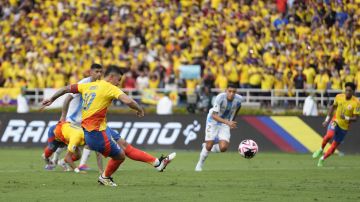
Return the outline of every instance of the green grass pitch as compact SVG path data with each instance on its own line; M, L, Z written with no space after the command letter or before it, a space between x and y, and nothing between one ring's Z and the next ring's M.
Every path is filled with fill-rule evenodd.
M149 165L127 159L119 170L114 174L114 180L118 183L118 187L105 187L97 184L98 171L90 171L86 174L76 174L72 172L64 172L59 168L54 171L45 171L43 163L40 157L41 149L2 149L0 151L0 201L135 201L224 201L341 201L360 201L360 155L346 155L342 157L335 155L326 161L325 167L321 168L316 167L317 161L312 159L310 154L305 155L272 153L260 153L253 159L249 160L241 158L237 152L218 154L211 153L204 167L204 171L200 173L195 172L194 169L199 153L195 152L178 151L177 157L167 168L163 173L157 172ZM90 163L91 167L95 168L95 154L91 154ZM158 156L162 151L151 151L150 153Z

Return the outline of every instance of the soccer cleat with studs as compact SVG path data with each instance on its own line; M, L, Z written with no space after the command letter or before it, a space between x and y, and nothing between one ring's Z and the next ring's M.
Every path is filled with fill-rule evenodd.
M103 175L100 175L98 179L98 183L101 185L115 187L118 185L114 182L112 177L107 177L105 178L101 176Z
M176 153L174 152L170 154L165 157L162 155L159 159L160 164L157 166L154 167L160 172L164 172L163 171L172 160L176 157Z

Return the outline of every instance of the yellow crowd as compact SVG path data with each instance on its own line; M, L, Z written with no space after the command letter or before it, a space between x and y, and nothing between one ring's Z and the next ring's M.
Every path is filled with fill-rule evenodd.
M101 63L105 67L112 64L129 69L133 72L145 71L147 76L159 75L158 66L165 67L165 77L159 76L149 80L149 87L156 88L167 82L166 78L173 74L178 78L180 65L185 64L201 63L204 68L203 75L214 75L214 87L225 89L229 81L245 88L254 87L266 90L273 89L295 89L294 77L302 73L306 78L304 88L329 89L341 90L346 82L355 82L360 91L360 0L353 0L341 2L333 1L328 5L309 0L304 4L295 4L284 14L278 11L275 1L252 0L249 5L243 0L181 0L177 3L171 0L115 1L72 0L64 1L57 0L47 1L36 0L34 5L29 1L19 2L15 0L0 0L3 11L0 17L0 63L0 76L5 79L4 87L57 88L77 81L84 77L93 62ZM193 88L203 80L187 80L185 87ZM335 13L335 21L328 27L326 15Z

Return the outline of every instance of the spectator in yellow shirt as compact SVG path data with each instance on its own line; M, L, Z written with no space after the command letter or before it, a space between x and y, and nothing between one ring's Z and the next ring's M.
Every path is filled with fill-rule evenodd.
M275 79L273 72L268 68L267 68L262 76L261 83L261 89L266 92L262 92L262 96L265 96L270 97L271 95L271 90L272 90L274 85ZM269 107L270 105L270 100L267 100L262 103L265 107Z
M261 80L262 76L261 72L261 68L254 64L250 64L250 67L248 71L249 80L250 88L256 89L260 89L261 87Z
M150 89L157 89L159 85L160 81L159 76L156 74L154 73L150 75L149 86Z
M358 70L355 76L356 92L357 90L356 95L358 97L360 97L360 70Z
M340 72L341 78L343 84L342 88L345 89L345 83L349 82L354 83L355 77L355 76L351 74L350 69L347 65L344 69L345 70L341 70Z
M295 93L294 91L295 87L293 74L292 71L288 71L287 74L284 79L285 88L287 89L288 93L288 97L293 97Z
M239 79L240 87L243 88L249 88L249 74L248 76L249 65L244 63L245 62L243 62L239 64L239 77L240 81Z
M281 71L279 71L275 73L274 87L275 91L275 96L282 96L285 94L282 92L281 91L285 89L285 86L283 72Z
M221 73L216 76L215 85L215 87L220 89L221 90L225 90L227 88L228 84L228 80L226 76L224 74L224 70L222 70Z
M306 83L305 85L306 89L312 89L314 88L313 84L314 86L314 79L316 75L316 72L314 68L309 66L311 65L306 61L305 63L305 67L303 71L303 73L306 77Z
M337 90L341 91L342 87L342 82L338 72L336 70L332 72L332 76L330 80L331 86L331 90Z
M316 75L314 82L315 86L315 89L318 90L325 91L327 88L330 80L328 75L325 69L321 67L319 69L319 73L321 74Z

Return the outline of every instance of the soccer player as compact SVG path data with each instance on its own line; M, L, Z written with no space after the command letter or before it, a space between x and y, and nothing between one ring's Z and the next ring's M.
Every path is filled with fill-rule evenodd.
M323 166L324 162L329 156L333 154L337 147L341 144L345 137L349 128L350 123L356 121L357 117L360 113L360 104L359 99L354 96L355 88L355 84L351 82L345 83L345 93L343 93L336 95L335 99L329 110L326 118L323 124L324 127L328 126L326 135L323 138L322 144L320 149L312 154L314 159L320 157L318 162L318 166L321 167ZM331 145L324 155L323 151L326 145L331 139L333 140ZM333 117L330 122L330 118L335 110L335 113Z
M65 99L60 120L62 122L67 122L72 124L81 128L81 102L82 102L80 94L69 94ZM90 76L79 81L78 84L83 83L87 83L95 81L101 79L103 72L103 67L99 64L95 63L90 66ZM58 162L65 170L67 166L64 161L58 161L60 154L63 150L63 147L58 147L54 153L52 160L44 159L48 163L45 167L46 169L51 170L55 167ZM80 161L79 170L88 170L90 169L86 166L86 162L89 157L91 150L90 151L86 145L83 148L82 156ZM100 173L103 171L101 154L97 153L96 158L97 156L97 162ZM75 128L69 128L66 132L72 133Z
M196 166L195 171L202 171L203 165L210 151L219 152L225 152L228 148L230 141L230 129L233 129L237 127L237 124L234 120L236 115L241 108L241 104L243 99L241 95L236 94L237 87L229 84L225 93L221 93L217 95L214 105L209 111L207 117L205 133L205 143L201 151L199 160ZM214 144L216 139L218 139L218 144Z
M63 165L69 165L77 174L81 171L75 166L74 161L78 160L81 156L80 147L85 145L83 129L78 126L72 124L68 122L60 122L50 128L48 134L48 144L44 150L43 157L47 165L44 167L50 170L54 167L50 162L49 158L59 147L63 147L67 144L67 152L65 156L61 161ZM65 171L70 171L70 168L64 166Z
M63 88L58 91L49 99L44 100L42 103L43 107L51 105L57 98L66 93L80 93L83 99L82 106L82 121L81 126L83 127L85 135L85 141L91 150L94 150L101 153L104 157L111 157L103 173L99 176L98 181L100 184L108 186L118 186L113 180L111 176L125 159L125 154L124 152L112 137L106 129L106 117L107 109L111 104L114 99L118 99L131 108L135 110L138 117L144 116L144 111L134 100L129 97L118 88L116 87L119 83L122 75L121 70L115 66L110 66L105 72L105 76L104 80L89 83L69 85ZM162 171L168 164L174 158L176 154L172 153L162 160L159 166Z
M127 143L124 139L120 137L120 134L108 127L106 127L107 134L110 134L117 143L125 153L126 156L133 160L144 162L152 165L159 171L164 171L160 163L167 157L161 156L159 159L143 151L138 149ZM62 112L61 120L71 123L75 125L81 126L81 111L82 99L80 94L69 94L67 98L65 99ZM96 63L91 66L90 73L90 77L85 78L81 80L78 84L85 83L89 83L101 79L103 72L102 65ZM86 163L90 155L91 150L85 146L80 160L79 170L88 170ZM97 154L97 162L99 170L102 174L103 170L102 161L102 157ZM61 163L62 167L67 167L62 164Z

